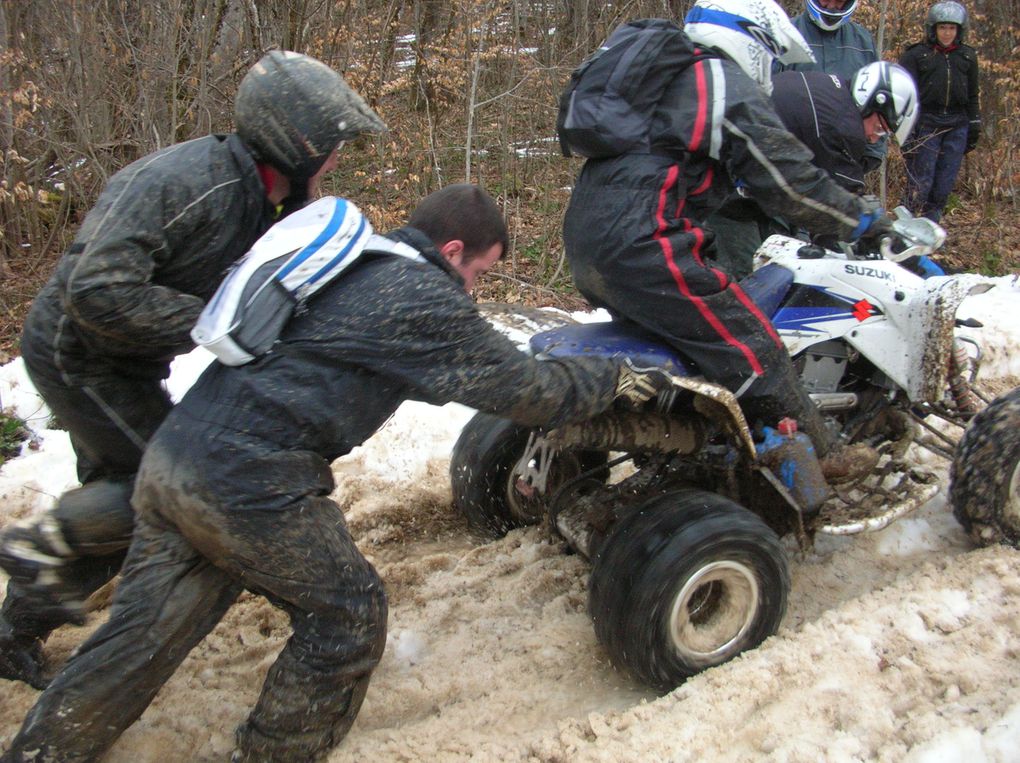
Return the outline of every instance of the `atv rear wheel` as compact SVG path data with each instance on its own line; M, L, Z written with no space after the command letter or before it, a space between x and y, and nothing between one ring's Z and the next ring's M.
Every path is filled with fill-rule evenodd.
M978 545L1003 543L1020 549L1020 387L995 400L972 420L958 446L951 471L950 500L956 518Z
M508 420L478 412L465 426L453 449L450 468L454 507L464 515L472 527L492 537L501 537L514 528L540 523L545 515L548 500L560 486L584 472L606 463L607 455L596 451L568 451L555 453L549 468L546 493L540 495L521 484L513 470L525 451L532 430ZM596 471L596 477L603 481L607 475Z
M787 559L776 535L759 517L725 497L699 490L681 490L654 499L616 523L594 560L589 587L589 607L597 636L615 664L658 690L669 691L689 677L709 667L716 666L757 645L777 631L785 611L790 582Z

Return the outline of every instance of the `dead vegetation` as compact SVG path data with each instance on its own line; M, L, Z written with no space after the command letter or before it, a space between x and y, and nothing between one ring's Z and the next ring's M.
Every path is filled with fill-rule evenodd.
M528 0L365 0L357 4L320 0L160 0L142 4L111 0L83 3L39 0L0 4L0 314L0 352L15 353L25 311L110 174L132 160L164 145L231 128L231 99L239 78L267 47L283 47L313 54L338 69L381 112L391 130L384 138L350 145L326 190L355 200L382 230L398 224L418 199L448 182L479 181L501 202L511 223L514 251L479 288L479 299L581 307L561 252L560 225L578 160L561 158L554 136L557 97L571 71L623 17L662 16L681 18L690 4L645 0L622 5L578 0L551 3ZM1015 157L1020 66L1014 49L1018 0L972 0L973 30L969 41L982 53L985 138L969 157L944 223L951 235L943 257L953 267L996 274L1020 270ZM876 31L884 17L883 42L890 59L918 36L927 1L919 0L862 3L858 19ZM895 152L889 164L887 206L894 206L901 187L902 164ZM797 13L802 4L788 1L787 8Z

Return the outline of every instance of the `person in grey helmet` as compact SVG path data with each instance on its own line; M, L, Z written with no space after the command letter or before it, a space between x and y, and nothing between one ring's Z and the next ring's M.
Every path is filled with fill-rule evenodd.
M907 179L904 204L913 212L938 222L955 184L964 156L977 146L981 133L981 121L979 97L979 63L977 51L964 42L968 28L968 15L964 5L947 0L931 6L924 24L925 40L912 45L903 53L900 62L915 79L920 94L921 114L915 131L904 151Z
M0 614L0 677L44 687L42 642L54 628L69 622L82 623L84 600L118 572L132 534L131 489L145 444L172 406L164 385L172 358L193 348L189 331L227 268L283 214L302 206L315 191L320 178L336 166L338 149L345 140L386 129L382 121L338 73L311 57L275 50L262 57L243 78L234 101L237 133L212 135L174 145L137 160L113 175L50 279L33 302L22 333L21 352L29 377L61 425L69 431L81 486L62 495L48 512L6 528L0 536L0 565L10 578Z

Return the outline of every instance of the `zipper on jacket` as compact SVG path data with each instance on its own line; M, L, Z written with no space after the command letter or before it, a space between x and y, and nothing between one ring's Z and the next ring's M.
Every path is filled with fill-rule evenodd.
M952 68L950 64L949 53L943 53L943 55L946 67L946 85L944 102L943 113L948 115L948 111L951 89L951 72Z

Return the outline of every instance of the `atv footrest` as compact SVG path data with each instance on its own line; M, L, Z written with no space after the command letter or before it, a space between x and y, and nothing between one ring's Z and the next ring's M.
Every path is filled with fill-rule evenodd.
M848 486L838 486L835 495L824 503L815 520L815 532L834 535L848 535L879 530L919 507L935 496L939 489L938 476L931 470L884 456L877 470L863 480Z

